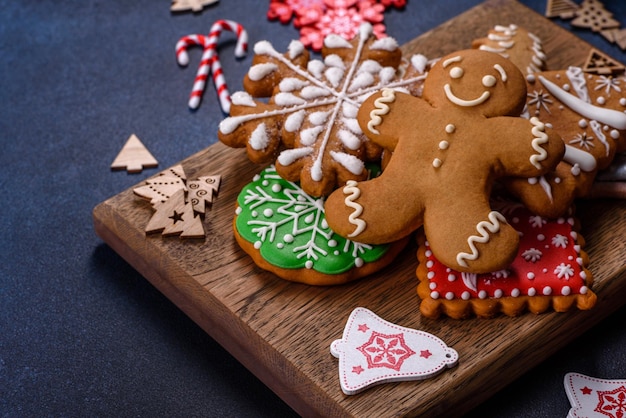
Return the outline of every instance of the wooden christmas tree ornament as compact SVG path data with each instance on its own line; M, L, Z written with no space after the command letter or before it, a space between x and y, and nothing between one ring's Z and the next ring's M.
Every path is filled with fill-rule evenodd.
M549 18L553 18L558 17L562 19L571 19L575 16L575 12L579 9L579 5L570 0L548 0L546 9L545 16Z
M625 68L624 65L614 60L605 54L594 48L592 48L583 67L583 71L587 73L592 73L602 75L610 75L624 72Z
M172 12L181 12L191 10L194 12L200 12L205 7L214 3L217 3L218 0L175 0L172 2L171 9Z
M132 134L128 139L126 143L111 165L111 170L121 170L126 169L128 173L140 173L145 168L153 168L158 166L158 162L147 149L135 134Z
M620 27L620 22L612 18L612 13L606 10L601 2L597 0L584 0L581 4L579 9L575 13L575 18L571 21L571 25L577 27L590 29L595 32Z

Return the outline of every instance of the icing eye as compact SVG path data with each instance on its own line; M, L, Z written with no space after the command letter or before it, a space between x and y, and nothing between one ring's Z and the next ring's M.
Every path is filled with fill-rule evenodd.
M456 79L462 77L464 73L463 69L459 67L454 67L450 70L449 74L451 78Z
M492 87L496 84L496 80L497 81L495 77L491 75L485 75L482 80L482 84L486 87Z

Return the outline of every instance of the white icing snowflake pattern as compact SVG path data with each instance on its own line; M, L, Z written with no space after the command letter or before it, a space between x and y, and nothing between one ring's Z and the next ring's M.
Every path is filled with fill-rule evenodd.
M564 279L569 280L574 275L574 271L571 265L563 263L559 264L554 270L554 274L560 279Z
M372 26L365 24L361 28L354 44L336 35L329 35L324 42L329 50L338 52L326 55L323 60L306 60L304 48L299 41L293 41L286 54L278 53L268 41L261 41L254 46L255 54L263 61L252 66L247 78L272 91L272 97L267 103L257 102L245 91L233 95L233 113L219 125L219 139L228 145L248 148L248 155L255 154L254 162L269 162L279 152L276 162L277 172L287 180L300 182L300 186L309 194L315 196L327 195L338 186L338 178L364 180L366 175L365 160L374 158L370 154L380 153L376 145L367 140L356 119L359 105L370 95L383 87L410 92L426 77L426 68L418 69L413 66L420 60L411 60L410 70L400 71L392 66L383 66L375 58L400 53L396 41L391 38L383 38L371 42Z
M550 99L550 95L542 90L538 91L534 91L531 93L526 94L530 100L526 101L529 106L535 105L536 114L543 108L546 112L551 113L548 105L554 104L552 103L554 102Z
M291 188L282 189L283 198L270 194L259 186L245 191L244 202L251 211L268 204L278 205L274 211L262 213L265 217L272 218L275 212L281 216L276 220L267 220L255 219L248 222L260 242L274 242L277 230L284 225L291 225L291 233L282 237L287 242L293 242L297 236L306 235L310 237L304 244L292 249L298 259L303 258L310 260L318 260L320 256L328 256L328 251L321 247L318 242L327 242L329 247L333 247L332 240L334 233L328 226L324 217L323 199L311 197L295 184L289 181ZM346 240L343 250L344 253L352 252L352 257L356 257L368 250L372 249L371 245ZM263 178L281 180L274 168L270 167L266 171Z
M567 247L568 243L569 242L567 237L563 235L560 234L556 234L552 239L552 245L556 247L565 248Z
M619 93L621 92L620 84L620 80L611 76L606 76L602 75L596 80L596 84L595 90L605 89L605 94L609 95L612 89Z
M529 217L529 223L535 228L541 228L545 223L546 225L546 221L543 217L534 215Z
M543 255L543 253L539 250L535 248L531 248L527 250L526 250L522 253L522 257L527 261L530 262L535 263L541 259Z
M586 132L582 132L582 133L577 134L573 139L568 142L573 145L577 145L579 148L583 148L588 151L591 147L595 147L595 144L593 142L593 137L589 136L588 137Z

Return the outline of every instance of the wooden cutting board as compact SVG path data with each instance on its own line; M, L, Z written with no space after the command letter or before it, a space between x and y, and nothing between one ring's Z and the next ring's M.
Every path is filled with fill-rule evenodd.
M353 416L360 417L405 415L450 416L459 415L475 406L620 307L625 302L626 204L622 201L584 201L578 205L595 280L594 289L598 296L597 306L590 311L572 311L567 313L527 314L516 318L500 317L489 320L474 319L459 321L449 319L431 320L421 317L418 307L415 246L409 246L391 267L369 278L338 287L315 287L287 282L257 268L235 242L231 229L235 200L240 190L261 168L248 161L244 151L217 143L181 162L188 178L218 174L222 176L221 189L204 223L207 236L205 240L184 240L144 234L144 230L153 212L149 204L134 195L131 188L98 205L93 212L95 228L100 237L302 416ZM459 353L459 365L429 380L379 385L354 396L343 395L339 385L337 361L329 352L331 342L340 337L349 314L358 306L366 307L388 321L435 334ZM515 1L493 0L480 5L403 46L406 54L418 52L432 58L468 47L472 39L484 36L493 25L514 23L532 31L543 39L549 67L554 69L583 64L591 46Z

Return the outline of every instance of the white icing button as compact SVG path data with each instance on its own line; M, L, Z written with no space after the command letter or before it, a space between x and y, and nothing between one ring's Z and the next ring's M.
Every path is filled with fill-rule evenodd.
M256 217L258 216L258 212L256 211L252 211L251 214L252 217Z
M460 78L463 76L464 72L462 68L458 67L453 67L450 71L449 73L451 78L455 79Z
M519 297L520 293L520 290L516 288L514 288L511 292L511 296L514 297Z
M442 140L439 144L439 149L444 150L448 148L449 146L449 145L448 141Z
M328 246L332 248L336 247L337 245L337 241L333 239L332 239L328 241Z
M313 266L313 262L311 260L307 260L305 263L305 267L308 269L311 269Z
M582 286L579 291L579 292L581 295L585 295L587 293L588 289L586 286Z
M456 128L454 124L448 124L447 126L446 124L445 131L448 133L454 133Z
M611 130L610 134L611 138L616 140L617 139L621 136L620 135L619 131L614 129L615 130Z
M437 286L437 284L433 282L432 281L429 285L430 290L434 290Z
M431 260L427 261L426 265L428 268L432 268L434 264L435 263Z
M434 278L435 277L435 273L433 271L429 271L427 274L427 278L430 280ZM433 284L435 283L431 283L431 287Z
M538 234L537 236L537 240L540 241L541 241L545 240L545 236L542 234Z
M468 291L464 291L461 296L462 299L465 300L469 300L471 296L471 295Z
M272 191L275 193L277 193L281 191L282 189L281 185L279 184L273 184L272 187Z
M453 274L449 274L448 277L448 281L452 282L456 280L456 276Z
M454 299L454 293L452 292L447 292L445 297L446 297L447 300L451 300Z
M487 75L483 77L482 82L483 86L488 87L492 87L496 84L496 80L497 81L495 77L491 75Z
M264 210L263 213L264 216L270 218L268 217L272 217L274 213L272 209L268 208Z
M546 295L547 296L551 294L552 292L552 291L551 287L547 286L545 287L544 287L543 291L543 295Z
M263 180L262 185L266 187L266 186L270 185L269 184L268 180Z
M235 215L240 215L242 212L242 208L238 206L236 209L235 213L237 214Z
M562 289L561 294L564 296L568 296L571 292L571 288L568 286L564 286Z
M286 234L283 239L285 243L290 243L294 241L294 239L293 235L289 234Z
M486 291L485 290L481 290L478 294L478 296L480 299L484 299L488 296Z
M588 125L586 120L585 119L581 119L580 121L579 119L578 126L581 128L586 128Z
M432 299L438 299L439 297L439 293L435 291L432 291L430 295Z
M284 244L282 243L278 243L277 246L278 249L282 249L284 248Z
M535 296L536 294L536 289L531 287L531 288L528 289L528 296Z
M262 245L261 241L256 241L254 244L254 248L257 249L259 249L261 246Z
M496 291L495 289L494 296L496 298L501 298L503 295L503 291L501 289L497 289Z
M362 259L358 257L356 258L355 259L355 266L357 267L361 267L365 264L364 263L363 259Z
M620 105L625 106L626 106L626 98L621 98L619 102Z
M604 105L606 103L606 99L603 97L601 96L597 98L597 103L601 105Z
M442 161L438 158L435 158L432 163L433 167L438 168L442 165Z
M533 280L535 278L535 274L531 272L529 272L527 273L527 277L529 280Z

